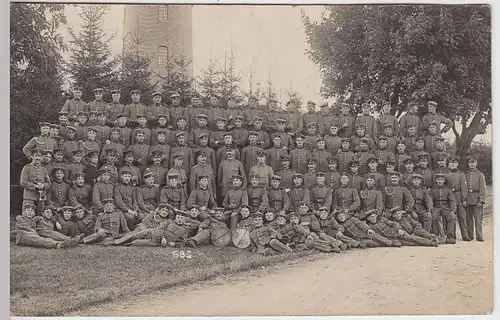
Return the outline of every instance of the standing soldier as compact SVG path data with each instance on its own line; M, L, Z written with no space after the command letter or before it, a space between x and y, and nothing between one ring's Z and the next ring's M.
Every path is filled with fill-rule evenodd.
M118 116L124 113L125 109L125 107L121 102L120 104L121 93L120 89L113 89L112 91L111 89L112 98L112 102L107 105L106 108L105 113L107 117L108 125L110 126L114 126L118 124Z
M191 169L194 165L193 153L192 148L186 145L186 136L184 132L180 132L176 134L176 143L171 149L171 154L179 153L183 155L183 168L187 175L189 174ZM170 167L173 167L173 157L171 157L170 162Z
M224 194L231 188L232 182L232 175L241 175L243 178L242 188L244 189L246 186L246 176L245 171L242 164L239 160L235 159L235 151L231 149L227 149L227 159L223 161L219 166L217 174L217 185L219 189L218 195L220 201Z
M422 225L424 230L428 232L431 230L432 214L433 207L432 198L428 190L423 187L423 176L417 173L413 173L411 177L412 177L412 182L409 190L415 202L414 208L412 214L415 212L419 221Z
M158 91L154 91L152 96L153 100L153 104L147 107L146 114L147 120L149 124L150 127L155 127L157 123L158 116L161 115L165 115L168 111L165 105L162 104L162 93ZM169 118L167 118L167 122L169 122Z
M40 132L40 136L34 137L23 147L23 152L25 156L29 159L31 159L31 154L33 149L39 149L40 151L45 150L53 150L57 148L57 141L49 136L50 127L50 123L46 122L40 122L39 124Z
M195 153L195 157L197 164L191 170L189 181L189 188L190 192L200 187L198 183L201 176L207 177L208 181L208 190L212 192L215 197L216 189L216 183L215 174L211 165L207 161L207 156L204 151L200 151Z
M272 175L274 175L274 171L273 170L270 166L266 164L266 151L264 150L259 150L257 153L257 164L251 167L249 172L249 176L253 174L258 176L259 178L260 185L267 188L269 185L271 178Z
M103 100L103 89L101 88L96 88L92 91L94 92L95 99L87 104L87 108L86 111L90 113L91 112L96 112L96 114L100 112L105 112L106 107L106 103Z
M211 133L210 132L207 126L208 124L208 118L207 114L199 113L196 118L197 125L194 128L192 127L189 133L188 145L189 144L190 144L194 146L199 146L200 144L200 136L201 134L205 134L209 135Z
M484 175L481 171L477 170L477 164L479 157L476 155L470 155L467 159L467 164L468 168L466 175L468 189L467 198L467 226L469 239L474 239L474 228L476 229L476 240L482 242L484 241L482 229L483 206L485 202L486 192L486 184Z
M421 123L421 121L417 114L418 108L418 102L414 101L412 101L408 104L407 111L401 118L399 122L399 125L402 131L402 135L403 137L407 137L407 131L408 127L413 126L416 128L416 136L421 136L422 132Z
M321 172L316 175L316 185L311 189L310 194L310 204L314 210L318 210L322 207L326 207L329 212L332 204L332 190L325 185L325 173Z
M441 115L436 113L437 106L437 102L433 101L428 101L427 104L428 108L428 112L423 118L422 123L425 130L432 122L436 122L436 131L437 135L441 135L441 133L445 133L449 131L454 123L451 120ZM442 124L446 125L442 128Z
M403 208L404 210L409 211L413 209L415 203L413 197L406 187L400 185L401 175L399 172L394 172L390 174L391 184L385 187L382 191L382 196L383 202L385 206L385 214L388 218L390 216L389 211L395 207Z
M338 168L340 172L350 171L349 170L349 164L353 161L357 161L357 157L355 153L350 150L350 142L351 142L350 138L342 138L341 145L341 149L339 153L338 154Z
M72 90L73 94L73 98L67 100L61 110L61 111L66 112L68 113L68 117L70 121L74 122L78 122L78 118L77 114L80 112L84 112L86 108L87 103L85 101L81 100L82 92L81 88L77 86L74 86Z
M157 185L161 188L166 185L166 175L168 171L168 167L165 166L161 164L162 158L164 155L161 150L155 150L150 152L150 157L148 157L152 160L153 164L149 166L148 167L145 172L148 172L153 173L154 181L153 183Z
M103 146L105 142L106 141L110 139L110 127L106 125L106 114L103 112L99 112L97 113L98 119L98 123L94 126L93 127L96 131L96 141L100 144L98 145Z
M276 133L274 133L272 138L273 142L273 146L266 151L267 153L267 161L274 172L277 172L279 168L279 164L281 157L289 155L288 154L287 148L282 145L282 140L280 135Z
M150 172L146 172L144 175L144 179L145 183L143 186L136 188L137 198L137 204L139 211L137 212L145 216L154 211L158 207L159 193L158 186L155 186L154 183L155 178L154 174Z
M67 137L60 147L63 150L65 159L67 163L71 162L73 157L73 151L74 151L78 150L83 151L83 144L75 139L76 128L73 126L68 126L66 127L67 133Z
M140 102L141 94L142 93L138 90L132 90L130 91L132 102L132 103L125 106L125 114L128 119L130 123L128 124L132 125L136 125L137 123L136 122L139 115L146 115L146 106Z
M249 144L250 145L245 146L242 151L241 154L241 160L244 166L246 174L248 175L251 168L253 166L257 164L257 152L261 149L257 144L257 133L253 132L250 132L248 136Z
M299 132L301 132L305 133L304 130L310 123L315 123L316 127L319 128L321 123L321 116L317 113L315 111L316 103L310 100L307 103L307 112L303 114L299 120Z
M127 170L121 170L121 176L120 183L115 186L114 191L114 197L116 204L117 208L122 212L127 222L127 224L130 230L134 230L136 224L140 222L143 218L143 214L139 210L137 199L137 188L131 184L132 173Z
M353 135L354 129L354 123L355 121L353 117L349 114L350 112L351 107L350 105L346 103L342 103L341 106L341 114L338 119L338 123L340 127L339 132L339 136L343 138L349 138Z
M23 195L23 208L27 205L42 205L46 200L46 193L50 187L50 179L47 172L47 169L41 165L42 155L40 149L33 149L32 152L31 163L24 166L21 172L20 185L24 188ZM41 215L41 212L37 213Z
M212 167L214 174L218 171L217 170L216 155L214 149L210 148L208 145L208 139L209 135L206 133L200 133L199 137L199 141L200 145L193 150L195 153L198 152L203 151L206 155L207 159L207 163Z
M319 106L320 108L320 112L319 117L320 115L320 121L319 125L320 125L319 135L323 137L323 136L327 134L331 126L336 120L334 115L333 114L331 109L330 109L327 101L323 101Z
M358 193L354 188L349 187L349 175L346 173L342 173L340 181L340 188L334 191L331 209L332 214L336 215L340 211L345 212L350 215L354 214L360 207L360 201Z
M285 215L285 213L289 211L290 207L290 201L287 190L286 190L280 186L280 182L282 178L278 175L273 175L271 179L271 187L267 189L269 204L270 209L277 215Z
M300 134L296 136L296 148L290 151L291 161L291 169L298 173L305 174L307 171L307 160L312 157L312 152L304 147L305 137Z
M362 115L356 117L355 122L355 126L361 125L365 128L365 132L368 136L372 138L372 139L378 136L378 127L376 121L376 120L371 114L371 108L370 104L364 102L361 106L362 111Z
M170 123L173 127L173 125L178 123L178 117L185 116L184 111L185 113L185 108L181 106L181 98L180 94L176 92L172 92L170 96L171 105L169 109L170 113ZM187 122L187 117L186 120Z
M99 169L99 180L94 186L92 194L92 203L96 213L102 212L104 208L103 201L104 200L109 198L114 199L114 184L110 182L110 173L107 167Z
M387 124L391 125L391 126L396 134L399 134L399 124L397 118L393 115L391 115L391 111L392 107L390 103L385 103L387 104L384 104L381 111L381 115L377 118L378 128L379 132L384 132L385 126Z
M334 190L338 189L340 185L340 174L337 170L338 161L336 157L331 157L327 159L328 163L328 170L325 174L326 184L329 187Z
M293 175L297 172L291 169L290 168L290 156L286 155L282 156L281 155L280 164L281 162L280 170L276 172L276 176L277 175L281 177L281 187L282 187L286 189L290 189L292 185L293 181Z
M317 141L317 147L312 153L313 158L315 158L317 162L317 171L320 172L326 172L328 167L328 163L327 159L333 155L330 152L326 150L326 142L324 138L320 136Z
M468 236L467 227L466 217L466 213L467 191L468 191L467 184L467 180L465 175L462 171L458 169L460 158L455 156L449 158L448 165L450 172L446 175L446 179L450 188L454 195L457 203L457 217L461 234L463 241L471 241Z
M383 208L383 204L382 195L381 191L374 188L375 184L375 176L370 174L365 177L366 188L359 193L360 200L361 206L358 218L362 219L366 217L370 212L373 212L379 216L382 215Z
M254 213L258 211L265 212L268 208L269 202L268 198L267 189L259 184L260 177L256 175L249 175L250 184L246 190L248 198L248 204L250 208L251 213Z
M444 233L446 236L446 243L452 244L456 244L456 214L457 204L453 193L450 188L445 185L446 179L445 174L437 173L435 175L435 185L431 190L431 196L432 194L434 209L433 207L432 226L432 233L439 236L443 236L439 233ZM443 231L443 223L445 227Z
M290 202L290 211L297 211L299 208L301 202L307 203L308 206L310 202L310 191L304 187L303 182L303 174L298 173L293 176L293 183L292 187L289 192Z
M336 121L334 121L334 122L330 124L329 131L324 137L326 144L326 150L330 152L332 155L336 156L341 148L341 143L342 139L339 137L338 133L339 127Z
M133 152L135 160L137 161L138 166L141 171L141 177L144 172L147 166L149 151L150 153L150 147L149 145L145 143L144 138L145 140L145 132L141 130L137 130L139 131L136 131L136 136L137 142L129 147L128 150Z

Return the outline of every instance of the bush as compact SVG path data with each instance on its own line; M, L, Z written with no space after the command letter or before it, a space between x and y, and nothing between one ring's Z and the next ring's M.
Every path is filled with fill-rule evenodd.
M474 142L471 146L470 153L476 153L479 157L478 166L478 170L482 172L485 176L486 181L487 185L492 185L492 146L490 143L486 143L481 141L482 142Z

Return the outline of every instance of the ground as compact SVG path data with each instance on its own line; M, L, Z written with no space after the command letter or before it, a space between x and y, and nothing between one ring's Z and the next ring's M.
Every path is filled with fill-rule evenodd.
M485 219L486 243L460 241L455 245L444 245L437 248L412 247L353 250L338 254L303 254L288 256L263 257L234 249L221 251L214 248L193 249L191 259L173 258L173 251L160 248L149 248L146 252L134 248L106 248L90 246L69 250L44 250L11 246L11 315L134 316L299 315L456 314L486 314L492 310L493 302L492 232L491 213ZM485 212L492 213L490 200Z

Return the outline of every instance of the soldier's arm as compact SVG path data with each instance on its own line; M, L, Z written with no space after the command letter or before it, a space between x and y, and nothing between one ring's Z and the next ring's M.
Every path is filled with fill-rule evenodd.
M291 204L289 195L288 194L285 190L282 190L283 200L283 208L285 212L288 212L290 208Z
M264 188L263 189L261 200L261 203L259 207L261 211L264 211L269 208L269 202L267 190L268 189Z
M28 180L28 173L29 169L26 165L22 170L21 172L20 181L20 185L24 188L32 191L36 190L36 185Z
M194 169L192 167L191 170L189 178L189 189L191 192L195 190L196 183L197 179L198 179L196 170L192 170Z
M70 188L68 192L68 199L71 206L75 206L78 205L78 201L76 196L74 188Z
M241 160L238 165L239 174L243 177L242 182L242 187L244 190L247 186L247 180L245 170L241 162Z
M427 211L431 211L433 208L433 201L431 193L427 190L428 189L423 188L423 192L424 202L426 206L427 210Z
M360 207L360 199L358 193L356 189L353 189L352 192L352 198L353 202L349 209L351 211L355 211L359 209Z
M443 134L444 133L448 132L451 128L453 124L453 122L449 119L441 115L441 122L445 124L445 126L442 130Z
M479 201L480 201L484 202L486 198L486 192L487 188L484 174L483 173L478 171L479 175Z
M331 209L332 212L337 210L338 208L338 193L334 191L333 193Z
M137 202L138 206L141 211L148 211L146 207L146 205L144 201L144 196L141 188L137 188Z
M406 188L404 188L404 196L406 203L405 209L408 210L414 209L415 201L409 190Z
M381 216L383 209L382 192L380 191L376 191L376 207L377 215Z
M466 202L468 192L468 188L465 174L463 172L460 176L460 183L461 193L461 197L460 201L464 202L465 200Z
M220 163L218 168L217 175L217 183L219 187L222 187L223 185L223 174L224 162Z
M230 205L229 200L229 195L231 192L232 191L228 191L225 195L223 200L222 205L224 208L228 210ZM246 194L246 192L242 192L245 194Z
M210 194L209 198L208 207L210 209L214 209L217 205L217 203L216 203L214 195L215 190L214 188Z
M322 231L319 222L315 216L313 214L311 221L311 225L310 227L313 232L320 232Z
M325 197L325 202L324 206L329 209L331 208L332 204L332 190L330 189L328 189Z
M94 228L94 232L96 232L100 229L102 228L102 219L101 215L98 215L96 219L95 225Z
M450 206L450 210L456 213L457 211L457 206L456 199L451 189L448 189L448 198Z
M191 209L196 203L196 190L193 189L190 194L187 200L186 205L188 209Z
M180 192L180 210L186 210L186 203L185 192Z
M120 228L119 230L123 232L121 233L126 233L130 232L130 228L129 230L126 220L124 216L121 212L119 212Z
M124 203L123 198L120 191L121 188L119 186L114 188L114 195L115 201L117 208L123 211L127 211L132 208L128 208L126 204Z
M303 200L305 202L308 204L309 207L310 203L310 191L307 189L305 189L305 192Z
M22 150L25 156L29 159L31 159L32 152L30 151L35 147L36 143L35 137L31 139L30 139L23 148Z
M338 223L334 217L332 217L331 222L331 226L332 230L336 233L341 232L343 233L344 231L344 227Z

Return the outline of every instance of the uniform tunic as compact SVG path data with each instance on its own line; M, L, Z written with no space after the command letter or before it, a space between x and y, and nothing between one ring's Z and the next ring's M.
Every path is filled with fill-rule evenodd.
M172 131L166 127L163 127L157 126L151 130L151 144L152 146L158 144L158 133L161 131L165 132L165 139L164 143L168 145L169 145L173 142L175 137L174 136Z
M302 115L299 120L299 131L304 131L305 128L307 128L307 125L312 122L316 124L316 125L319 131L321 125L322 128L321 114L314 112L307 112Z
M63 180L59 181L55 180L51 182L50 187L47 194L48 198L48 204L57 208L61 208L61 207L66 205L68 201L68 196L70 185Z
M206 208L213 209L217 206L215 200L213 191L212 191L208 189L203 189L199 187L195 189L194 188L191 192L189 197L187 200L187 208L190 209L196 205L197 205L201 207L205 206Z
M215 194L216 190L217 190L216 185L215 175L212 167L208 164L198 164L191 169L189 180L189 190L192 191L199 187L199 176L208 176L208 190Z
M112 212L103 212L98 215L96 221L94 229L96 233L101 228L106 230L108 234L112 235L115 239L118 235L126 233L130 231L128 227L125 219L123 215L120 211L114 211Z
M280 158L283 156L287 156L288 154L288 149L283 147L278 148L274 147L270 148L266 150L267 155L266 157L268 165L272 168L274 172L278 171L280 168Z
M317 166L316 168L318 172L324 172L328 170L328 163L327 159L331 157L332 155L329 151L325 150L320 150L318 149L312 152L312 156L317 162Z
M361 137L356 134L352 136L351 137L351 147L355 152L359 152L360 151L360 147L359 146L361 143L361 139L367 139L368 141L368 150L372 150L375 149L375 144L372 138L366 134L365 135Z
M274 174L274 173L273 169L269 166L265 164L257 164L253 166L252 166L249 172L249 175L257 175L259 178L259 184L264 187L269 187L271 179L271 178Z
M419 136L422 134L421 121L420 119L416 114L407 112L401 118L399 122L400 127L403 135L406 136L408 126L412 125L416 127L416 135Z
M24 188L23 195L23 200L29 200L34 201L38 200L39 193L36 188L36 184L43 183L46 191L50 186L50 180L46 168L41 165L36 165L31 163L24 166L21 172L20 185Z
M100 146L103 146L106 141L110 139L110 127L105 125L96 125L91 127L93 128L97 131L95 140L99 143Z
M188 137L188 141L191 145L196 146L200 146L200 135L203 133L208 134L206 135L210 136L210 132L208 128L198 128L200 127L190 130Z
M227 210L233 210L239 208L243 205L249 205L247 192L239 187L240 188L234 188L234 187L229 189L225 195L222 205Z
M404 161L411 158L412 157L405 153L401 154L402 153L396 153L395 156L396 166L396 170L400 172L400 173L404 173L406 171Z
M362 115L355 118L355 126L361 124L364 126L366 134L370 137L377 137L378 135L378 127L376 121L376 120L373 116L369 115Z
M75 206L79 204L83 206L88 209L91 204L92 194L92 188L91 186L87 184L83 184L82 186L78 186L77 184L73 184L73 186L69 189L68 196L69 204L74 207Z
M169 167L169 163L171 155L171 146L167 144L155 144L150 147L149 152L148 159L151 163L152 162L153 156L154 153L159 151L160 153L161 151L161 166L166 169L170 168Z
M118 115L123 114L125 110L125 106L120 103L112 102L108 104L107 104L105 109L105 113L107 117L108 123L113 124L117 121Z
M114 184L110 183L111 182L106 183L102 182L97 182L94 186L92 194L93 204L95 208L99 211L103 209L103 206L102 201L106 199L114 198Z
M317 185L311 189L310 194L310 201L313 208L317 210L321 207L325 206L327 208L331 208L333 196L332 194L332 190L325 185L319 186Z
M304 174L308 171L307 164L307 159L311 158L312 154L310 150L303 148L296 148L290 151L291 158L291 162L290 165L291 169L296 171L298 173Z
M146 116L149 124L156 125L156 120L157 122L158 115L167 115L167 122L168 124L170 119L169 118L168 111L166 106L160 103L158 104L154 103L146 108Z
M129 210L134 210L134 211L138 209L137 198L137 187L130 185L120 184L115 187L114 192L114 197L116 204L117 208L123 212L127 212Z
M83 152L83 145L79 141L71 140L65 140L61 145L61 149L63 149L64 153L64 157L68 163L69 162L73 159L73 151L74 151L78 150Z
M106 103L102 100L95 100L88 103L86 108L86 112L90 113L91 112L95 112L99 113L100 112L105 112L106 107Z
M144 185L136 189L137 197L137 205L140 211L145 212L149 212L154 210L157 208L159 197L159 191L157 187Z
M187 174L189 174L191 169L195 164L192 148L185 146L176 145L171 148L171 154L174 155L175 153L179 153L183 154L183 162L182 167L186 173ZM174 167L174 156L170 157L170 168Z
M248 175L250 170L252 166L256 165L258 161L257 158L257 151L261 149L261 148L256 145L248 145L243 148L241 155L241 160L245 169L245 173Z
M42 150L52 150L56 149L58 145L56 140L55 139L48 136L36 136L38 137L34 137L30 140L28 142L22 149L25 156L29 159L31 159L32 151L32 150L36 148Z
M242 188L245 188L247 183L246 176L242 163L238 160L234 159L232 160L224 160L220 165L218 169L217 176L217 185L222 191L221 195L226 191L232 186L232 179L233 175L241 175L243 178L242 184Z
M138 115L146 115L146 106L140 102L138 103L133 102L133 103L126 105L124 110L125 114L129 120L136 121L138 117Z
M264 212L268 209L269 205L269 201L267 191L267 189L261 186L254 187L250 185L246 190L248 198L248 203L251 212L258 212L256 211Z
M120 167L118 174L121 177L123 170L127 170L131 173L132 177L132 181L136 180L138 185L142 185L143 181L143 177L141 173L139 168L137 166L124 164L124 165Z
M76 227L78 231L79 234L84 234L84 236L88 236L94 233L95 224L96 220L96 216L92 214L86 214L82 219L78 219L78 217L75 221Z
M299 209L301 201L302 202L304 202L309 205L310 203L310 191L306 188L303 186L297 187L295 186L290 189L289 193L290 201L290 211L296 211Z
M290 189L293 184L293 175L296 174L296 171L289 169L285 169L287 170L281 170L276 172L276 176L277 175L281 177L281 181L280 185L281 187L286 189Z
M232 132L233 140L238 147L241 148L245 147L247 145L248 141L248 130L244 128L240 128L236 127L234 128L233 128L231 132Z
M332 154L332 155L336 156L341 148L341 138L337 135L333 136L329 134L328 134L324 136L324 137L326 144L326 150Z
M86 108L87 102L84 101L80 99L67 99L65 103L61 110L61 112L67 112L68 114L68 118L72 121L77 121L77 116L76 118L77 113L86 111Z
M317 183L317 174L314 170L314 172L307 172L307 173L303 175L303 181L304 187L305 187L310 190L311 190L311 188L315 187Z
M349 162L358 160L356 154L351 151L341 151L338 155L338 168L339 172L343 172L348 171L349 167Z
M375 210L377 215L380 216L382 213L383 208L382 191L372 188L367 189L363 190L359 193L361 204L361 212L365 213L370 210Z
M349 187L355 189L357 192L359 196L360 191L366 188L365 183L365 179L359 174L351 174L350 178L349 179Z
M388 115L382 114L378 117L377 121L378 127L378 132L383 133L385 128L383 125L388 124L392 125L393 131L393 132L398 133L399 133L399 124L397 118L393 115Z
M343 138L349 138L353 135L355 126L354 124L355 120L352 116L348 115L347 116L341 115L340 115L338 119L339 129L339 136ZM348 125L345 127L343 126Z
M100 160L103 161L105 160L107 154L106 150L115 150L116 152L116 156L115 165L121 165L122 161L123 161L123 157L125 150L125 146L118 141L109 141L109 143L104 143L101 151L101 155Z
M162 187L166 185L166 177L168 170L168 169L161 165L156 165L154 164L150 166L145 170L154 174L154 180L153 184L156 184Z
M360 207L360 201L358 193L355 189L348 187L342 187L342 185L340 189L335 190L333 194L332 207L332 211L340 209L346 209L350 212L357 211Z
M184 210L186 210L186 204L185 193L183 189L178 187L172 188L174 187L166 186L161 190L160 197L160 204L167 203L173 206L177 209Z
M441 115L437 114L427 113L427 114L423 116L422 123L424 129L427 129L431 122L436 122L436 130L438 135L450 129L452 125L453 124L451 120ZM445 124L445 128L441 129L442 124Z
M282 188L272 188L272 187L267 189L268 196L269 202L269 208L275 212L275 214L283 210L283 211L288 212L290 208L290 200L287 192Z
M132 145L140 143L137 140L137 133L139 130L143 132L144 132L144 141L143 143L147 145L151 145L152 133L151 129L150 129L146 127L140 127L140 126L132 130L131 137L131 143Z
M206 154L207 160L207 164L208 164L212 167L214 174L217 172L217 166L216 157L214 149L213 149L208 146L200 146L193 149L193 154L195 154L198 152L203 152Z
M333 189L333 191L339 188L340 186L340 179L341 177L339 172L337 171L327 171L325 174L325 182L327 186Z
M411 210L414 206L415 202L411 194L406 187L400 186L394 186L390 185L385 187L382 191L383 200L386 209L391 209L395 207L399 207L403 210Z
M120 130L119 140L123 146L124 144L125 148L128 148L129 147L131 143L132 129L127 127L123 127L117 126Z

